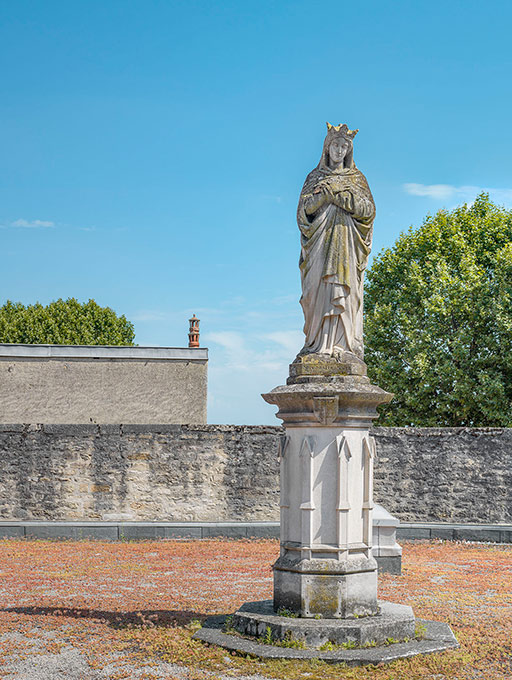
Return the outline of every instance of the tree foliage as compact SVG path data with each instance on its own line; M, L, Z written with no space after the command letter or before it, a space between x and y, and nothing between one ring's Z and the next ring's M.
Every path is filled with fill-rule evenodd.
M443 210L426 218L420 228L403 233L392 247L384 250L377 256L368 272L365 301L366 360L371 380L396 396L383 410L379 424L406 426L512 426L512 212L492 203L487 194L481 193L472 205L464 205L451 211Z
M0 342L5 343L83 345L133 345L135 334L133 325L124 315L118 316L110 307L101 307L93 300L83 303L78 302L74 297L66 300L60 299L44 306L39 303L26 306L21 303L7 301L0 309Z

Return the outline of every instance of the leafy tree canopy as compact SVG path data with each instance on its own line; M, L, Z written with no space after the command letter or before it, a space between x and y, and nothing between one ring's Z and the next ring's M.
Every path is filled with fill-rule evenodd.
M384 250L377 256L368 272L365 301L366 360L370 379L383 388L396 394L393 401L383 409L379 424L405 426L512 426L512 212L492 203L487 194L481 193L472 205L464 205L451 211L443 210L426 218L421 227L404 232L392 247Z
M80 304L74 297L66 300L60 299L45 306L38 303L26 306L8 301L0 308L0 342L5 343L84 345L133 345L135 334L133 325L124 315L118 316L110 307L101 307L93 300Z

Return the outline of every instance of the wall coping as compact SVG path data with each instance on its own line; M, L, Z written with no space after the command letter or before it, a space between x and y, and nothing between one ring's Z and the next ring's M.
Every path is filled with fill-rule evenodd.
M207 424L116 424L89 423L67 424L37 423L0 423L0 432L7 433L18 433L41 432L48 434L71 436L108 435L141 434L169 434L192 432L252 434L280 434L284 429L278 425L229 425Z
M283 426L278 424L265 424L255 425L210 423L206 424L153 424L83 424L22 423L0 423L0 432L17 432L40 431L55 434L112 434L119 433L124 434L147 433L168 433L182 431L195 431L256 434L265 433L281 434L284 430ZM419 437L443 436L448 437L463 435L479 436L512 435L512 428L466 427L420 428L406 427L391 427L375 427L370 430L371 434L378 437L384 437L388 434L395 436L399 434L413 435ZM0 358L2 357L0 345Z
M205 522L119 521L48 521L40 520L28 521L0 520L0 539L10 538L63 539L81 540L88 539L113 540L144 540L162 538L175 539L228 538L236 539L253 538L279 538L280 530L279 522L268 521L252 522L235 521L231 522ZM396 532L398 540L445 540L490 543L512 544L512 524L460 524L438 523L401 523L391 528ZM379 525L373 521L373 528L379 530Z
M65 345L0 343L0 358L19 359L53 359L116 359L151 360L192 361L204 362L208 360L208 348L186 348L139 346Z

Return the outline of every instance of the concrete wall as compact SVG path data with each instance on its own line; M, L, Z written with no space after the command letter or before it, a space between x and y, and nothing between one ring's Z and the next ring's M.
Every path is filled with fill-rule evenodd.
M129 347L28 345L0 344L0 423L20 422L27 423L206 423L207 375L208 349Z
M282 428L269 426L105 425L0 425L0 520L209 521L253 521L278 519L278 474L277 443ZM375 469L375 499L403 521L429 522L512 523L512 429L450 429L378 428L373 431L377 442L377 459Z

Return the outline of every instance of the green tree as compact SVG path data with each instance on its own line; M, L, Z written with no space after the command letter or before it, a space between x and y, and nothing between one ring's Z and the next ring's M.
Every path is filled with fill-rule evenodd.
M7 343L85 345L133 345L134 335L134 325L123 316L118 316L110 307L101 307L93 300L80 304L74 297L66 300L60 299L44 306L39 303L26 306L21 303L6 302L0 309L0 342Z
M405 426L512 426L512 212L492 203L487 194L481 193L472 205L464 205L451 211L443 210L426 218L418 229L411 228L400 236L393 247L383 250L375 259L368 273L365 300L365 325L366 359L371 380L396 396L383 410L378 424Z

